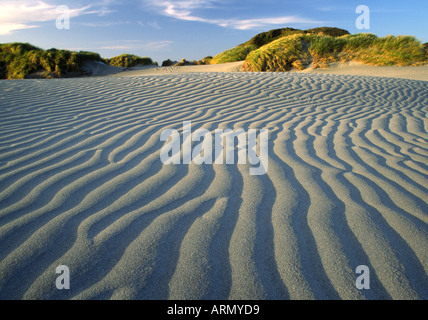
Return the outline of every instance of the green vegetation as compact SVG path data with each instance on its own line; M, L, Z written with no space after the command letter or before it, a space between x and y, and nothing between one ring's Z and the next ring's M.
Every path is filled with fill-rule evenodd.
M168 60L164 60L162 63L162 66L171 66L175 63L169 59L166 59Z
M162 66L182 66L199 65L203 65L210 64L210 62L212 58L211 56L209 56L197 61L195 60L189 61L184 58L180 61L179 62L170 60L170 59L165 60L162 62Z
M121 54L123 55L116 56L110 59L105 60L109 65L119 67L128 68L133 67L137 65L152 65L154 64L151 58L147 57L140 57L135 55L129 54Z
M44 50L27 43L9 43L7 44L0 44L0 78L5 79L22 79L30 76L36 74L40 77L48 78L61 77L71 73L83 73L81 68L84 62L89 60L102 61L101 57L96 53L82 51L78 52L74 52L66 50L60 50L53 48L48 50Z
M428 43L423 44L412 36L394 36L378 37L373 34L366 33L352 34L345 30L336 28L323 27L305 30L289 28L276 29L258 34L246 42L213 57L209 56L199 61L188 61L184 59L179 62L165 60L161 65L195 65L223 63L246 60L242 67L242 71L288 71L292 69L302 70L308 67L316 68L327 67L330 62L338 62L355 61L378 66L397 65L401 66L418 65L428 64ZM84 67L85 61L98 61L118 67L127 68L139 65L157 65L151 58L138 56L130 54L124 54L108 59L102 59L98 53L82 51L77 52L65 50L52 49L44 50L27 43L8 43L0 45L0 79L49 78L85 75Z
M378 37L373 34L346 34L342 35L336 30L329 30L334 32L335 36L329 35L324 31L317 34L308 32L281 37L249 53L242 68L245 71L288 71L293 68L301 70L310 65L314 68L327 67L330 62L358 61L367 64L379 66L394 65L404 66L415 65L421 65L428 62L426 48L414 36L394 36Z
M280 38L295 35L316 34L329 35L335 37L341 36L349 34L349 32L343 29L326 27L320 27L322 28L317 28L305 30L290 28L284 28L271 30L266 32L260 33L255 36L248 41L233 48L225 51L213 57L210 63L212 64L233 62L245 60L249 53Z
M216 64L233 62L245 60L245 59L250 52L257 49L258 47L254 45L240 44L242 45L240 45L236 47L225 51L217 55L212 58L210 63L212 64Z
M156 64L149 57L140 57L129 54L125 54L109 59L102 59L98 53L83 51L78 52L66 50L53 49L44 50L27 43L7 43L5 44L0 44L0 79L47 78L53 78L84 75L87 74L84 68L84 63L88 61L97 61L120 67L131 67L139 64L146 65Z
M204 65L211 64L211 60L214 58L212 56L208 56L202 59L197 61L197 64L200 65Z
M302 39L303 35L295 34L297 35L287 36L274 41L250 53L247 58L242 68L246 71L288 71L294 67L301 69L306 64L310 63L310 56L306 46Z
M173 66L182 66L195 65L198 63L195 61L187 61L184 57L180 62L174 63Z
M334 37L340 37L345 35L349 35L350 33L346 30L338 28L330 27L320 27L316 28L310 29L305 30L305 33L313 34L326 35Z
M425 61L428 61L428 42L426 43L425 43L422 45L425 51Z

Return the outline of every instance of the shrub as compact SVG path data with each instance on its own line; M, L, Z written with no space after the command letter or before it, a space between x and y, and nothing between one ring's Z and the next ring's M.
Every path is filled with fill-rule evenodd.
M175 63L169 59L166 59L168 60L164 60L162 63L162 66L171 66Z
M101 57L97 53L85 52L76 52L65 50L61 50L54 48L44 50L27 43L10 43L6 44L0 44L0 77L6 79L23 79L37 73L43 77L60 77L66 75L70 72L81 72L82 65L85 61L92 60L100 61Z
M425 57L424 59L427 63L428 61L428 42L426 43L425 43L422 45L425 52Z
M151 58L147 57L140 57L135 55L129 54L121 54L123 55L116 56L108 60L108 64L112 66L127 68L136 66L137 65L153 65L153 62Z
M197 64L200 65L207 65L211 63L211 61L213 58L212 56L208 56L206 57L201 60L197 61Z

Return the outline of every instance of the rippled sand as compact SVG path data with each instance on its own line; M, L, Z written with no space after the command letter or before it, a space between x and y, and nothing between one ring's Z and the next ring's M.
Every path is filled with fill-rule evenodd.
M226 73L213 72L49 80L0 81L0 299L428 299L428 82L403 79L328 74ZM191 121L193 128L269 129L269 169L266 175L250 176L247 165L162 165L160 133L167 128L180 129L183 121ZM57 265L68 265L71 274L70 290L58 290L55 286ZM358 265L367 265L370 271L370 290L358 290L355 285Z

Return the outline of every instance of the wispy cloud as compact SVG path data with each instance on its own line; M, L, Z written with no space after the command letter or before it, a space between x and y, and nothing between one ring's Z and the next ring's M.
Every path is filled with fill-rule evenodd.
M9 35L18 30L38 27L40 22L54 21L58 18L59 14L57 10L58 4L51 3L46 1L22 0L18 1L14 0L2 0L0 3L0 35ZM76 8L69 7L69 12L70 18L82 15L86 15L90 14L102 17L112 14L117 11L109 9L106 5L107 5L113 2L107 0Z
M142 0L144 4L160 13L160 14L181 20L192 21L214 24L220 26L243 30L274 25L281 25L295 23L320 23L320 21L316 21L294 15L273 17L266 17L245 19L233 18L226 19L218 18L207 18L196 14L195 12L198 11L210 9L225 3L224 1L218 0Z
M145 47L147 50L154 51L163 50L170 46L170 45L174 43L174 41L166 40L162 40L158 41L150 41L146 43Z
M17 30L38 27L38 23L43 22L56 20L58 16L57 5L50 4L44 1L39 1L23 0L19 1L5 0L0 2L0 35L8 35ZM85 12L90 6L84 6L86 7L74 8L70 8L70 17L75 17Z
M162 29L160 25L156 22L158 21L148 21L144 22L140 21L137 21L137 25L138 24L143 27L149 26L150 27L154 29L160 30Z
M113 43L110 42L102 44L98 47L94 49L123 50L130 50L137 51L135 50L150 51L155 51L164 50L174 43L174 41L168 40L145 41L139 40L120 40Z
M88 14L95 14L101 17L106 16L113 13L117 12L116 10L112 10L106 7L103 7L97 10L87 11L83 13Z
M101 21L99 22L83 22L79 23L80 25L88 27L107 27L121 25L129 25L133 23L130 21Z
M297 16L282 16L284 17L268 18L244 19L237 19L213 20L209 22L219 25L223 27L230 27L236 29L244 30L267 26L278 25L283 25L297 23L320 23L320 21L315 21Z

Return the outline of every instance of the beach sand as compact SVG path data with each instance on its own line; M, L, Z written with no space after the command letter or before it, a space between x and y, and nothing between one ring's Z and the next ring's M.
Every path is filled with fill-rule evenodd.
M392 77L311 73L237 73L236 65L212 66L137 68L100 77L41 80L9 80L0 82L0 299L428 299L428 82ZM166 129L181 129L183 121L191 121L194 129L268 129L269 165L266 175L249 175L249 164L164 165L160 160L161 132ZM58 290L55 285L58 265L67 265L70 271L70 289ZM356 268L363 265L369 269L369 289L358 289Z

